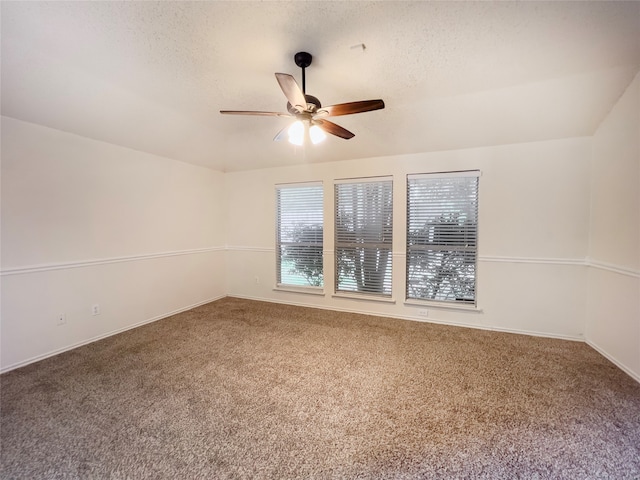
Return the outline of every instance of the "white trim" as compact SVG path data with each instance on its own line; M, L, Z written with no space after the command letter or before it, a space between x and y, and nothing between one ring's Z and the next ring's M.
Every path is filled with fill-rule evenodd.
M601 262L576 258L555 258L533 257L500 256L494 255L478 255L478 261L488 263L514 263L537 264L559 265L582 266L591 266L629 275L634 276L640 276L640 272L635 270ZM231 251L248 251L270 253L275 252L275 248L227 245L225 249ZM406 257L406 251L391 251L392 257ZM335 255L335 249L330 248L326 248L322 251L324 256Z
M588 258L584 259L558 258L519 257L518 257L482 255L478 257L478 261L490 263L518 263L537 264L564 265L585 266L607 271L636 278L640 278L640 270L635 269Z
M408 299L404 301L404 306L415 307L420 307L430 309L430 308L442 310L449 310L466 312L473 313L483 313L483 310L474 305L470 305L458 304L451 302L450 303L444 302L438 302L425 300L423 301L416 299Z
M341 298L345 299L365 301L376 302L395 304L397 302L392 297L376 296L372 295L360 294L352 294L345 292L337 292L331 295L334 298Z
M92 266L117 263L132 262L144 260L194 254L208 253L218 251L225 251L225 247L208 247L206 248L163 252L157 253L95 259L56 263L18 267L3 269L0 273L1 276L24 274L66 269L87 267Z
M595 350L627 374L639 383L640 383L640 374L635 372L631 369L622 363L618 361L615 357L606 352L606 351L590 340L586 338L585 343Z
M543 332L487 326L462 322L457 322L445 321L419 316L400 315L396 314L372 312L357 309L338 307L334 305L329 306L277 300L269 298L231 294L227 297L251 300L262 301L270 303L283 304L325 310L359 314L364 315L425 323L431 323L455 327L468 328L489 331L527 335L531 336L581 342L585 341L581 334L576 335L554 334Z
M273 291L278 291L283 292L303 294L321 296L325 296L325 293L322 287L297 287L285 285L276 285L273 289Z
M323 187L323 181L311 181L309 182L303 182L283 183L275 184L275 188L278 189L288 188L309 187L316 186Z
M594 268L632 277L633 278L640 278L640 271L633 269L624 267L617 265L586 258L586 265Z
M334 185L345 184L376 183L381 182L393 182L394 177L391 175L387 175L385 176L361 177L335 179L333 182Z
M171 316L221 299L226 297L226 295L221 295L171 311L121 328L97 336L92 338L33 357L8 366L3 366L0 370L0 374L22 367L59 354L118 334Z
M430 179L437 178L467 177L478 178L482 175L480 170L468 170L466 171L459 171L441 172L427 173L407 174L407 180L421 179L426 178Z
M568 265L585 266L585 262L584 259L558 258L521 257L499 256L494 256L478 255L478 261L496 263L518 263L541 264L564 265Z
M408 317L407 315L406 320L413 320L426 323L432 323L454 327L471 328L480 330L531 336L571 341L584 342L584 338L581 334L575 335L557 334L553 334L546 332L542 332L527 330L472 324L464 322L458 322L444 321L426 317Z

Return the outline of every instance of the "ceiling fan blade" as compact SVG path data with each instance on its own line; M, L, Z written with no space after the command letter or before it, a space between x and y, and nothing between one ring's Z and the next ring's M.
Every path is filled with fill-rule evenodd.
M269 116L291 117L291 115L287 113L274 112L260 111L244 111L224 110L220 110L220 114L241 115L246 115Z
M287 135L287 132L290 126L288 125L287 125L280 130L273 139L273 141L279 141L284 140Z
M326 132L344 139L348 139L353 138L355 134L336 124L327 120L316 120L313 122Z
M289 74L279 73L274 73L280 86L287 99L292 106L300 110L301 112L307 110L307 104L305 96L293 76Z
M319 109L316 115L324 117L331 116L337 116L353 114L366 112L385 108L384 100L378 99L375 100L369 100L352 102L323 107Z

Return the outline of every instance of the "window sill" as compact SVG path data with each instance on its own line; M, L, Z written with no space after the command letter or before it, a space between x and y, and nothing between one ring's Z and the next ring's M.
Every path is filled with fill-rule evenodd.
M405 300L404 305L411 307L417 307L438 309L447 310L458 311L462 311L472 313L483 313L483 310L473 305L454 304L450 304L442 302L436 302L415 300Z
M309 295L324 296L325 294L323 288L313 287L300 287L280 285L276 285L273 289L273 291L279 291L283 292L305 294Z
M334 298L340 298L367 301L386 303L395 304L396 302L394 298L388 297L355 294L343 293L335 293L331 295Z

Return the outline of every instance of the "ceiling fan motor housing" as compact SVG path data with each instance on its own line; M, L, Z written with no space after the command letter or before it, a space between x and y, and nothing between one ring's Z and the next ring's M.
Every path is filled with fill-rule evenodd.
M306 111L314 112L320 109L322 105L319 99L313 95L305 94L305 98L307 103ZM300 113L287 101L287 109L290 113L294 115Z

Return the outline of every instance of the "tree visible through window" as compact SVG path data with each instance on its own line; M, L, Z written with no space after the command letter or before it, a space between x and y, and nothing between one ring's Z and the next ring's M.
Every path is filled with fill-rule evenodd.
M477 240L478 198L478 171L443 174L421 175L409 175L407 183L407 298L412 299L432 300L475 304Z
M335 184L335 202L336 206L335 227L336 291L353 292L391 296L392 244L392 180L364 180Z
M276 241L277 271L277 285L323 287L323 185L315 183L302 185L281 185L276 187L277 203L277 237Z

